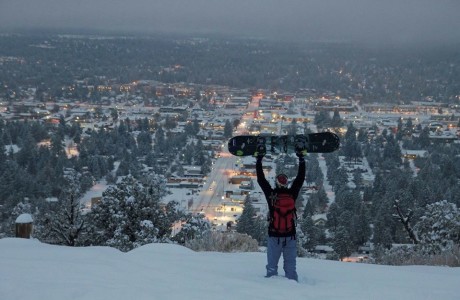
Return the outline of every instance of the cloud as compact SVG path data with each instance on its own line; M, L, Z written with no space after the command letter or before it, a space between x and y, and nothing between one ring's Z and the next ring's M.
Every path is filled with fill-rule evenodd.
M460 10L460 1L452 0L388 0L384 1L368 0L182 0L133 0L129 1L111 0L3 0L0 4L0 28L8 29L17 28L89 29L100 30L156 32L219 33L280 39L346 40L378 42L460 42L460 19L457 15Z

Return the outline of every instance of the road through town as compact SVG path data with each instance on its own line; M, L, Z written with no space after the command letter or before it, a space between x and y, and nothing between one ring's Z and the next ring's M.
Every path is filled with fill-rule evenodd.
M210 221L220 214L218 211L223 204L225 196L225 190L228 185L229 178L234 170L237 157L230 155L226 149L221 152L221 156L217 158L210 173L207 178L202 190L196 203L194 203L194 211L203 212Z
M222 150L219 156L215 161L212 170L208 176L196 203L192 206L194 211L204 213L207 219L211 220L220 226L224 226L223 221L234 220L224 216L225 212L225 190L228 189L229 179L231 177L235 170L238 159L238 157L231 155L228 151L226 142L224 140ZM256 97L253 97L241 119L240 126L236 127L233 135L247 134L247 125L251 123L253 119L253 113L258 107L260 98Z

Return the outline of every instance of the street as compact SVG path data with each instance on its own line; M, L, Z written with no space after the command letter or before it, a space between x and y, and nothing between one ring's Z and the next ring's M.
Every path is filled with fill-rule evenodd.
M204 213L207 219L214 221L220 225L230 221L229 216L225 217L225 213L222 209L225 199L225 189L228 188L228 182L233 172L237 158L226 151L226 145L222 150L220 157L216 159L211 172L208 177L198 198L198 201L193 206L193 210L199 212Z

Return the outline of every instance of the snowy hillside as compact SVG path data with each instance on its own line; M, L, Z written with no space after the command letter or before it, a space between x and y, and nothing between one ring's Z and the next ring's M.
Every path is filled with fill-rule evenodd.
M195 252L180 246L165 244L150 244L126 253L106 247L75 248L43 244L36 240L16 239L0 239L0 299L45 299L49 300L98 299L201 299L298 299L367 299L402 299L406 300L437 299L458 299L460 294L460 268L414 266L408 267L395 267L298 258L299 283L280 277L264 279L265 253L233 253Z

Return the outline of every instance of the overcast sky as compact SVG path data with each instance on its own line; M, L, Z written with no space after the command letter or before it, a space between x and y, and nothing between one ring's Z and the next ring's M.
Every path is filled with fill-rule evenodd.
M322 40L342 40L395 42L399 43L422 42L440 43L460 41L460 0L72 0L0 0L0 31L7 31L16 28L38 28L71 29L80 28L122 31L205 33L220 33L279 39Z

